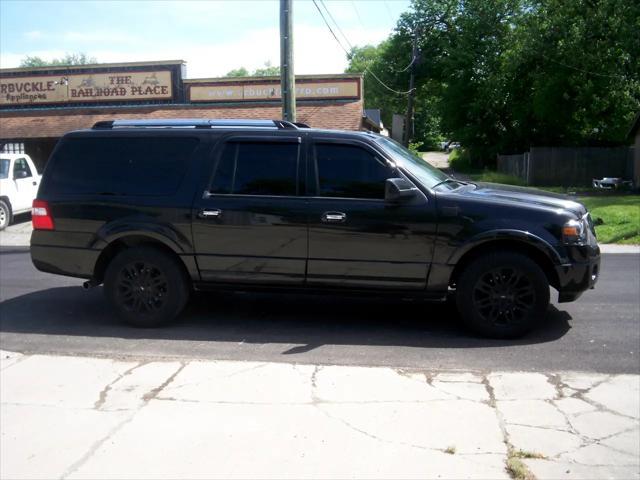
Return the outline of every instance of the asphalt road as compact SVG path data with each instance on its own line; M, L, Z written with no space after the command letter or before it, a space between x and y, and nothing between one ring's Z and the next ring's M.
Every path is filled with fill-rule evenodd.
M147 358L199 358L349 365L369 365L408 368L485 371L490 370L524 370L547 371L570 370L612 373L640 373L640 254L610 254L603 257L601 278L595 290L586 292L576 303L551 305L547 317L536 331L519 340L505 341L473 338L461 327L454 309L447 305L304 295L207 294L197 295L175 325L155 330L134 329L122 324L110 313L100 288L83 291L80 280L45 274L35 270L25 248L2 248L0 252L0 348L19 352Z

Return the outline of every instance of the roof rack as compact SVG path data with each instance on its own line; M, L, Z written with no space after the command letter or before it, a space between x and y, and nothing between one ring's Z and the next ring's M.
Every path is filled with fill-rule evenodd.
M298 125L288 121L280 120L229 119L142 119L138 120L118 120L100 121L95 123L92 128L101 130L119 128L193 128L202 129L225 128L234 128L241 127L257 129L299 129Z

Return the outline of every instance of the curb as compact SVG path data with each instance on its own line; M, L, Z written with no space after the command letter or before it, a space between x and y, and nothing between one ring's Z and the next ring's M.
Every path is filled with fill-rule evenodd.
M599 244L600 248L601 254L640 254L640 245L630 245L608 244Z

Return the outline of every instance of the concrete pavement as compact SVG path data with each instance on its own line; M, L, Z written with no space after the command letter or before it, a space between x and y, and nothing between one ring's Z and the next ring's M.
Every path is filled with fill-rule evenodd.
M519 372L463 372L226 361L144 361L101 358L32 355L2 352L0 379L1 419L0 478L405 478L516 478L512 472L542 478L640 478L640 377L636 375L606 375L570 372L523 373Z

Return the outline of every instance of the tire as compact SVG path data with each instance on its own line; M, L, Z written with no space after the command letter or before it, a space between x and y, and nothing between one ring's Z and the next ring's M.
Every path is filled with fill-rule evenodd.
M8 203L4 200L0 199L0 231L5 229L12 221L12 212L10 207Z
M476 333L486 337L497 338L516 338L528 332L545 317L549 302L549 284L545 274L536 263L522 254L507 252L494 253L478 258L468 265L459 277L457 284L456 301L458 309L466 326Z
M179 264L177 259L154 247L142 246L127 249L119 253L108 265L104 279L104 290L107 299L119 317L132 326L144 328L152 328L167 324L178 316L188 301L190 289L190 283L183 269Z

